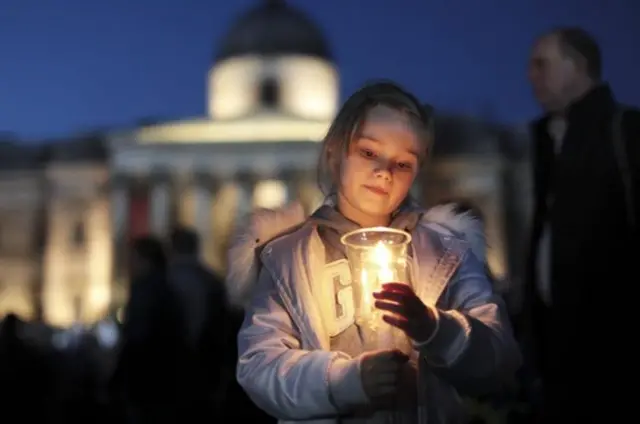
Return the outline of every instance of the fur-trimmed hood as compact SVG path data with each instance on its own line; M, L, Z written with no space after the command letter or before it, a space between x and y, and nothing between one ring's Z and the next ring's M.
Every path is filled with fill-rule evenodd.
M234 237L228 253L228 270L225 282L230 304L235 307L243 307L248 301L259 270L259 254L262 247L270 241L299 227L308 217L299 203L295 202L281 208L273 210L263 209L258 210L253 213L247 226L240 229ZM475 255L482 261L486 261L486 240L482 222L468 212L457 213L455 203L436 206L430 209L423 215L422 221L434 224L441 227L443 232L451 232L469 242Z

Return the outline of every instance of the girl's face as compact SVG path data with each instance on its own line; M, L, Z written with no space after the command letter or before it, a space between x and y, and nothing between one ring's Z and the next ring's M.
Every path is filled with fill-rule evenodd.
M364 227L388 225L391 215L407 196L418 171L420 152L425 151L419 136L408 117L401 112L385 106L375 106L368 112L345 157L342 161L338 202L339 209L346 217Z

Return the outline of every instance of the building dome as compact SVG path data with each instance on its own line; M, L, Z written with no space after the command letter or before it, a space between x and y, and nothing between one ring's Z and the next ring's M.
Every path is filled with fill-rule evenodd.
M331 61L330 51L321 31L304 13L289 5L283 0L264 0L261 4L242 15L225 36L215 58L216 62L235 57L249 55L273 56L280 55L305 55Z

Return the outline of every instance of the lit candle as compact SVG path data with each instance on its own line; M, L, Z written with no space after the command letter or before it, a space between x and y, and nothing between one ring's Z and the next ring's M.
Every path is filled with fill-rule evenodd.
M394 281L393 262L393 252L381 242L370 249L363 264L360 274L361 301L360 308L360 318L366 320L374 319L378 314L373 304L373 292L381 289L381 284Z
M374 258L374 262L377 266L378 282L380 284L394 281L393 272L391 268L392 258L392 254L388 248L381 242L376 244L376 245L373 251Z
M400 230L382 227L363 228L344 235L340 240L346 247L347 256L351 270L359 286L359 294L357 302L357 318L359 322L364 323L372 329L377 331L381 322L382 311L375 309L373 295L374 291L380 290L382 284L390 282L401 281L405 280L405 267L407 247L411 240L410 234Z

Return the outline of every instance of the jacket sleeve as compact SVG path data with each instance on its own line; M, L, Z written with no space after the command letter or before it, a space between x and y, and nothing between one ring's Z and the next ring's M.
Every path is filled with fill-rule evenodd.
M493 292L492 286L481 262L467 250L458 269L452 278L448 290L449 302L447 310L436 310L437 323L436 328L430 339L423 343L417 345L422 358L430 365L430 369L462 392L478 394L494 391L504 386L514 375L521 363L521 355L510 326L502 299Z
M258 283L238 336L239 357L237 367L237 380L252 400L267 413L282 420L304 420L335 416L367 402L360 380L360 362L341 353L318 350L309 351L301 349L300 336L268 271L263 267L260 273Z

